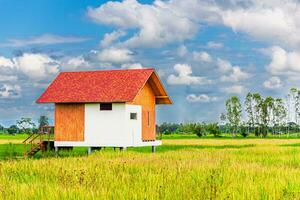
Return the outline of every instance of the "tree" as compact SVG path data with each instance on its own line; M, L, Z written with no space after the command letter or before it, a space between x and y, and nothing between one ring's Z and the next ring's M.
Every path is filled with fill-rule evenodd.
M286 121L287 114L287 110L282 99L281 98L277 98L276 100L275 98L274 105L273 114L274 122L275 132L277 131L276 128L276 127L280 127L284 125Z
M207 124L206 129L209 134L213 134L214 136L215 137L219 137L220 135L220 131L219 127L217 123L209 123L211 124Z
M228 99L227 100L226 102L227 118L228 119L230 124L233 128L233 134L236 134L237 129L241 121L242 107L239 99L237 96L233 96Z
M18 129L17 125L11 125L7 130L8 134L14 134L18 133L19 129Z
M195 134L199 137L202 137L204 134L203 126L201 124L197 123L197 125L196 123L193 130L193 134Z
M46 116L40 116L39 121L38 119L39 125L39 129L44 126L50 125L49 124L48 117Z
M254 107L255 104L253 94L249 92L246 97L245 104L245 108L247 115L248 119L247 123L251 130L252 130L255 124Z
M17 121L17 125L19 129L22 129L20 130L24 133L31 133L33 128L35 128L35 124L32 122L31 118L21 118L21 119Z

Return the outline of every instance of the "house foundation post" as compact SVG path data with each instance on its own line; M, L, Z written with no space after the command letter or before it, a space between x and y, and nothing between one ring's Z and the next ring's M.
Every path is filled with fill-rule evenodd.
M54 147L55 153L55 155L58 156L59 151L59 147L57 146Z
M88 154L89 156L92 152L92 147L88 147Z
M152 146L152 153L155 153L156 151L156 146Z
M120 147L121 152L122 151L126 151L127 149L127 147Z

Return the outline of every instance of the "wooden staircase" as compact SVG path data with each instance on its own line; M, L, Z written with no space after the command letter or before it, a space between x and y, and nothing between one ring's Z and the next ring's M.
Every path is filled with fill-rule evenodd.
M36 153L40 151L44 152L48 150L53 150L54 148L54 140L52 140L54 133L53 134L54 126L42 126L37 133L33 133L26 138L23 142L24 146L24 156L27 157L33 157ZM29 150L28 148L29 146Z

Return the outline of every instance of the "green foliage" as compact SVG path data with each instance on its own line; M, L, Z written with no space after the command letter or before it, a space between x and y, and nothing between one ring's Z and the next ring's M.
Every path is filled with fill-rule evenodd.
M39 124L39 128L40 128L44 126L49 125L49 120L47 116L40 116L39 121L38 119Z
M227 100L226 102L227 118L230 124L233 128L233 133L236 133L237 129L240 124L241 120L242 108L239 98L237 96L233 96L228 99Z
M11 125L7 130L8 133L11 134L17 134L19 131L18 127L16 126L18 125Z
M214 137L220 137L221 132L220 131L219 127L217 123L211 123L206 125L206 129L208 133L214 135Z
M195 124L193 131L193 133L197 135L198 137L202 137L204 134L204 129L202 125L200 124Z
M33 123L31 118L26 118L23 117L19 120L17 120L17 125L20 130L24 133L32 133L32 130L36 127L34 123Z

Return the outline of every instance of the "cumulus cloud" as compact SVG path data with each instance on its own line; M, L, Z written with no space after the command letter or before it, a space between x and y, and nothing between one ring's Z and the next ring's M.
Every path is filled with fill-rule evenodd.
M48 79L50 75L50 77L58 73L59 71L59 64L58 62L47 55L38 53L39 54L28 53L24 53L24 54L20 56L13 59L16 66L21 72L31 79L38 80Z
M121 2L109 2L96 8L89 8L87 13L89 17L97 23L111 25L125 29L139 30L132 37L125 41L124 45L133 46L137 46L158 47L168 43L182 41L193 36L197 32L197 27L194 22L187 16L181 14L171 9L170 2L156 1L152 4L142 4L135 0L125 0Z
M250 76L249 74L241 70L242 69L238 66L232 66L232 64L228 61L218 58L217 61L218 69L223 73L227 73L227 75L222 75L220 79L221 81L226 82L238 82L249 78Z
M203 51L201 52L194 51L193 54L193 60L197 61L198 62L212 62L212 58L211 58L210 54L207 54L209 53Z
M195 94L191 94L186 97L187 101L194 103L207 103L215 101L217 101L218 98L216 97L209 96L206 94L201 94L197 95Z
M122 64L121 67L123 69L140 69L144 68L141 63L125 63L127 64Z
M119 31L112 31L114 32L104 34L104 36L100 43L100 47L105 48L110 46L110 45L121 37L125 35L126 33L123 31L117 30Z
M224 47L223 43L216 42L212 41L209 41L207 44L207 48L214 49L220 49Z
M97 23L116 26L125 30L132 30L136 31L131 38L125 41L125 45L155 47L168 43L182 41L192 38L199 29L203 23L217 25L221 24L225 26L230 27L233 31L246 33L256 39L263 41L267 41L273 44L290 47L299 48L300 40L300 8L297 0L289 0L285 1L279 0L266 1L256 0L234 1L230 0L220 1L190 0L183 1L181 0L175 0L163 1L157 0L149 4L142 4L135 0L125 0L121 2L109 2L95 8L89 8L87 12L88 16ZM207 45L208 48L222 48L224 44L211 41Z
M89 38L82 37L68 36L62 36L49 34L45 34L40 36L23 39L9 39L8 42L1 45L0 46L9 47L21 47L29 45L48 45L55 44L72 43L76 43L83 42L89 40Z
M110 47L112 48L105 49L99 52L97 56L98 59L103 62L121 63L128 62L133 60L133 52L128 49L122 48L118 48Z
M0 98L4 99L19 98L21 95L21 87L18 85L2 84L0 84Z
M1 56L0 57L0 67L6 67L13 68L14 66L14 64L12 60L8 58Z
M208 78L197 76L193 76L192 73L192 69L190 65L186 64L176 64L174 67L174 69L177 73L179 75L176 75L172 74L168 76L167 83L170 85L194 85L192 84L199 85L207 84L211 83L211 80L206 79Z
M273 47L267 50L272 59L269 65L266 67L269 72L274 75L292 75L292 76L300 74L300 52L298 51L291 51L289 52L280 47L276 46Z
M277 89L282 87L283 85L283 84L280 78L275 76L273 77L272 77L264 82L263 84L265 88L270 89Z
M222 87L222 91L228 94L241 94L245 92L246 90L246 88L244 86L240 85L234 85L232 86L227 87L223 88Z
M295 47L299 46L300 42L300 22L299 24L300 16L300 8L297 1L281 1L277 0L268 2L266 1L261 1L253 0L245 7L238 7L238 8L222 10L221 14L224 25L231 27L235 31L241 31L246 33L250 35L255 38L277 44L290 46L291 47Z

